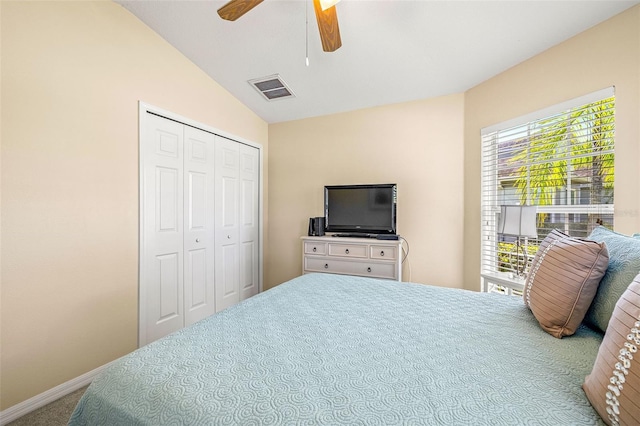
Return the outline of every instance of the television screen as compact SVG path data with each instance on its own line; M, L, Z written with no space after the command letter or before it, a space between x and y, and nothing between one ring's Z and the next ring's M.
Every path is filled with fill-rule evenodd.
M363 233L396 234L396 184L374 184L372 185L351 185L325 186L325 232L342 232Z

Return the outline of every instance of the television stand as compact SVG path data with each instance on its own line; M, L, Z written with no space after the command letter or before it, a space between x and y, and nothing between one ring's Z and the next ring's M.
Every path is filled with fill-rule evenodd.
M303 236L303 243L303 274L310 273L328 273L348 275L353 275L402 281L401 258L401 240L377 240L370 237L361 238L337 239L330 236Z

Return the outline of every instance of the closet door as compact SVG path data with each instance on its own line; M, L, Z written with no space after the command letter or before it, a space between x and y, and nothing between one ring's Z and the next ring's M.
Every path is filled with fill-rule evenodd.
M215 182L214 169L214 147L215 135L189 126L184 126L184 135L185 154L184 163L184 264L185 268L184 279L184 305L185 327L215 313L214 249L215 244L214 235L215 218L214 209Z
M220 311L240 301L239 290L239 150L240 144L225 138L216 136L215 151L215 185L216 189L215 202L216 215L215 220L215 276L216 298L216 311Z
M141 246L140 316L145 326L141 330L141 343L148 343L183 327L183 140L183 128L181 124L152 115L147 114L143 131L140 151L143 170L141 187L142 187L143 224Z
M180 122L175 119L162 117L143 106L140 111L140 218L139 345L144 345L198 321L257 293L260 283L259 203L260 199L260 150Z
M242 144L240 148L240 249L239 257L240 275L240 301L259 293L259 288L259 171L259 149Z

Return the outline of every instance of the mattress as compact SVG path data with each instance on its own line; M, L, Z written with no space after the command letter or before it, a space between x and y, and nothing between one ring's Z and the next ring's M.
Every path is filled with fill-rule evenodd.
M328 274L308 274L289 281L124 356L95 378L79 402L68 424L73 425L401 425L417 424L438 425L586 425L603 424L580 387L586 375L591 371L602 335L583 326L573 336L557 339L543 331L520 298L424 285Z

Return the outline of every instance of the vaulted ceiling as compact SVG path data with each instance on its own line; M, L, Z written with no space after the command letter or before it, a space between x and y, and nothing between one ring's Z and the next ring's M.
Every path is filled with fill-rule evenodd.
M593 0L543 1L519 0L500 1L416 0L343 0L336 5L342 45L336 52L323 53L311 0L266 0L235 22L222 20L216 12L226 1L165 0L161 1L116 0L150 27L268 123L286 121L387 104L427 98L462 92L551 47L631 7L640 1ZM277 73L296 96L267 101L248 81Z

